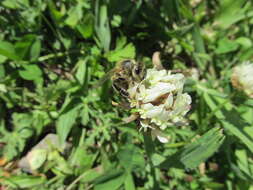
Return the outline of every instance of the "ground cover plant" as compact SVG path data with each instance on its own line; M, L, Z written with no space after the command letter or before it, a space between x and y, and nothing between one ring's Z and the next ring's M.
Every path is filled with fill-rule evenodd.
M0 5L0 183L0 190L14 189L45 190L67 190L76 189L115 190L120 189L131 190L162 189L166 190L205 189L253 190L253 172L253 51L252 47L253 13L253 1L239 0L208 1L202 0L63 0L1 0ZM132 100L133 109L129 110L119 105L127 99L113 89L111 79L99 82L116 64L125 59L135 60L144 64L147 70L151 71L158 61L171 75L184 76L184 82L179 82L182 86L177 88L177 97L182 94L185 114L180 111L182 117L177 121L160 124L160 120L153 120L160 127L157 133L139 120L126 123L124 119L137 113L141 114L142 119L151 119ZM157 85L150 83L151 79L144 78L147 84L143 82L146 92ZM158 80L162 81L167 73Z

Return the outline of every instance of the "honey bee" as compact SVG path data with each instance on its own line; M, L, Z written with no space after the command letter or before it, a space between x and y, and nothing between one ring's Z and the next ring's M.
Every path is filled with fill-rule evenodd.
M112 82L112 86L115 91L119 92L120 95L126 98L128 98L129 95L127 91L132 84L136 82L141 82L144 78L146 73L145 72L145 68L144 64L140 62L136 62L135 60L130 59L126 59L116 63L116 66L110 71L100 80L98 84L100 84L104 82L109 78L111 78Z

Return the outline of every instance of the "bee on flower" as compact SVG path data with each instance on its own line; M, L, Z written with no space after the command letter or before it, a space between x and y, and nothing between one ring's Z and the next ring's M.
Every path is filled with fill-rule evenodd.
M128 100L132 108L136 109L139 115L141 128L145 130L151 129L152 134L158 138L161 142L166 143L169 139L162 131L166 129L167 127L184 125L188 123L185 118L186 113L190 110L191 98L187 93L183 93L183 89L185 81L185 76L181 73L176 73L174 74L170 71L164 69L157 58L157 54L154 54L153 58L154 68L148 69L146 70L146 74L142 81L134 83L131 87L127 90L129 95Z
M144 64L131 60L125 60L118 62L112 72L108 72L108 74L112 73L111 79L113 88L123 97L128 101L120 104L113 102L114 105L118 105L125 108L134 110L134 113L128 118L123 119L124 122L129 122L138 119L141 129L150 130L152 135L158 138L158 140L164 143L168 142L169 137L162 131L169 127L183 125L187 124L187 120L185 118L186 113L190 110L191 98L188 94L183 92L183 89L185 81L185 76L181 73L174 73L163 68L159 56L159 52L154 52L152 60L154 67L149 69L146 69Z
M242 91L247 95L252 98L253 98L253 63L249 62L245 62L240 65L234 67L232 73L231 78L231 82L234 88L238 89L238 90Z

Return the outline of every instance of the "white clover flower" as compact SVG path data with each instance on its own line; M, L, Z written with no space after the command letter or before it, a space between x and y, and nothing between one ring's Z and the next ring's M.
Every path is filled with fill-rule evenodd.
M152 134L156 136L161 142L167 142L166 137L161 131L165 129L170 126L183 124L186 123L184 118L185 114L189 111L191 102L191 97L187 93L183 93L183 88L185 80L184 75L179 73L172 75L170 71L164 70L148 69L147 74L143 81L135 84L130 88L128 90L130 96L129 101L132 108L137 108L141 119L141 126L145 129L149 128L153 129Z
M239 90L241 90L245 92L249 97L253 98L253 63L248 62L244 62L244 63L233 68L233 71L231 77L231 81L233 86Z

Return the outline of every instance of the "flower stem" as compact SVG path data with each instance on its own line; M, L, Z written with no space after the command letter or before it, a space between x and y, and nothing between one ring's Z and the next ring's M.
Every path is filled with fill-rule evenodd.
M151 136L150 132L145 132L143 133L144 141L144 145L146 153L147 153L149 165L150 165L152 178L153 178L153 188L151 189L155 190L159 190L159 187L156 176L155 167L152 161L152 156L155 152L155 147L152 139Z

